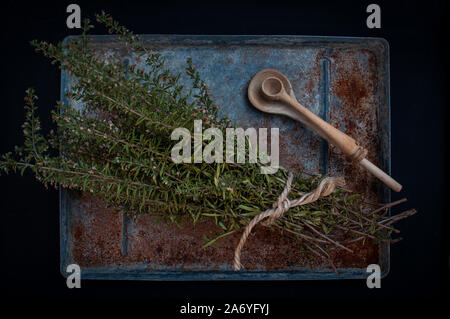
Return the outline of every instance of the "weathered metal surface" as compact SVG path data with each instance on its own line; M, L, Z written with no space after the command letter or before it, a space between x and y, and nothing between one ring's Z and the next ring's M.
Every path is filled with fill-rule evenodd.
M383 39L363 38L281 36L167 36L152 35L143 37L166 57L168 67L175 72L184 72L186 58L191 57L210 89L212 97L220 107L220 113L227 116L240 127L280 127L280 162L288 168L299 168L312 173L320 172L332 175L343 175L349 183L348 188L370 194L373 200L389 201L390 191L361 168L350 162L310 130L288 118L262 113L251 106L247 98L247 86L253 75L263 68L278 69L288 77L299 101L312 111L350 135L369 151L369 159L385 171L390 172L389 60L387 43ZM241 234L235 234L206 249L202 248L205 236L212 236L218 232L213 223L202 222L195 225L185 224L181 230L175 226L160 224L153 216L142 216L134 221L110 210L98 199L61 189L61 270L64 275L67 264L76 263L82 266L82 278L168 280L194 280L223 279L228 280L269 279L273 280L366 278L365 266L379 262L385 275L389 267L389 246L358 243L351 247L356 254L333 253L332 258L339 271L337 276L324 261L310 260L300 253L297 240L257 226L241 257L247 271L232 272L232 255ZM106 58L118 58L129 63L135 63L135 58L109 36L96 36L93 43ZM69 92L74 80L62 73L62 94Z

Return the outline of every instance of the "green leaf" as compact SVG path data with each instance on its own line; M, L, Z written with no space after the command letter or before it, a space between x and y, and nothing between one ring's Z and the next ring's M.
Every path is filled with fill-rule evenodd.
M259 212L260 210L260 209L244 205L241 204L237 207L239 208L247 211L254 212Z
M218 186L218 180L220 172L220 165L221 164L217 163L216 168L216 173L214 177L214 184L217 188Z
M237 230L232 230L232 231L222 234L213 239L209 241L201 247L205 248L215 243L218 239L226 237L230 235L236 231Z

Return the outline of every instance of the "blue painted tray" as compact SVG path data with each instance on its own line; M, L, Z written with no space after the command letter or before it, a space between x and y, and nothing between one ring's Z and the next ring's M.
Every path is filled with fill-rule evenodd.
M240 127L280 127L280 156L282 165L311 172L345 176L350 183L349 188L367 193L375 200L385 202L390 200L390 191L360 168L352 164L323 140L300 124L287 118L261 113L252 107L247 98L247 86L253 75L263 68L279 69L290 79L298 100L312 111L353 137L369 151L371 161L389 173L390 163L389 49L384 39L368 38L283 36L197 36L175 35L146 35L142 37L166 57L168 67L175 73L184 72L186 59L190 56L209 86L212 98L220 105L220 114L225 114ZM294 242L266 230L259 230L243 251L242 260L247 270L238 272L232 271L232 254L240 234L203 250L204 237L214 231L212 225L186 226L180 229L173 225L162 225L150 216L143 216L134 221L128 217L105 208L104 203L87 195L60 189L61 271L65 277L67 265L75 263L81 266L82 279L176 280L292 280L366 278L366 266L371 263L379 263L385 276L389 270L389 244L367 247L356 256L337 256L338 275L326 264L308 262L299 252ZM94 36L94 44L105 59L120 59L125 63L136 63L136 57L110 36ZM75 80L63 72L61 79L61 98L67 103L73 103L65 98L65 93L70 92Z

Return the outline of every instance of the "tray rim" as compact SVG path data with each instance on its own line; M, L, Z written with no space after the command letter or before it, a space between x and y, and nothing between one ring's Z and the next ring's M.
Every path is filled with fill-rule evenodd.
M220 271L207 270L203 271L187 271L157 270L147 271L143 269L113 269L106 267L91 267L81 273L81 279L116 280L180 281L207 280L234 281L239 280L274 280L278 281L287 280L330 280L353 279L366 279L368 275L364 268L338 268L339 274L337 275L331 270L311 269L283 271L270 271L258 270L237 272L232 270ZM208 44L224 44L224 40L231 44L230 40L238 41L265 40L271 40L273 43L261 43L260 45L271 45L278 44L286 46L286 43L277 43L272 41L290 40L290 45L306 44L310 41L322 40L324 45L332 43L340 43L347 42L348 44L377 43L382 46L384 54L386 70L385 79L387 118L387 139L386 144L387 156L382 160L383 168L387 174L391 175L391 108L390 85L390 48L389 43L385 38L379 37L326 36L318 35L251 35L247 34L241 35L211 34L139 34L144 41L153 40L165 41L169 45L173 42L180 42L180 40L197 40L204 43L190 43L191 46L204 44L208 40L213 42ZM70 263L67 248L68 237L63 234L70 234L67 217L63 212L65 207L64 205L70 192L59 186L60 261L60 272L65 279L70 275L66 272L66 268ZM380 278L384 278L389 274L391 266L390 243L380 243L379 251L384 250L386 254ZM65 89L68 78L67 72L61 70L60 100L65 101ZM118 41L115 35L91 35L95 42ZM381 191L383 198L387 201L391 200L391 190L383 185ZM79 35L68 35L63 40L63 46L72 38L79 38Z

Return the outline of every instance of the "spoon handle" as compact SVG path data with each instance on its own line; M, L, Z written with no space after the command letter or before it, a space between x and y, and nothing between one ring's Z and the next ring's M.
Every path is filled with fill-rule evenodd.
M393 190L399 193L402 188L402 185L400 184L387 174L375 165L365 158L363 158L360 162L359 164L379 179L386 185Z
M330 143L341 149L343 153L357 160L359 164L379 179L390 188L398 193L402 189L402 185L400 184L387 174L368 160L365 157L368 151L357 145L355 140L343 132L334 127L322 119L306 108L297 101L286 94L284 94L281 99L283 101L293 107L299 113L299 119Z
M306 124L323 138L343 151L343 153L351 157L355 152L357 150L358 146L355 140L343 132L328 123L306 108L297 101L289 97L288 99L283 99L287 103L295 109L299 114L303 120L304 123Z

